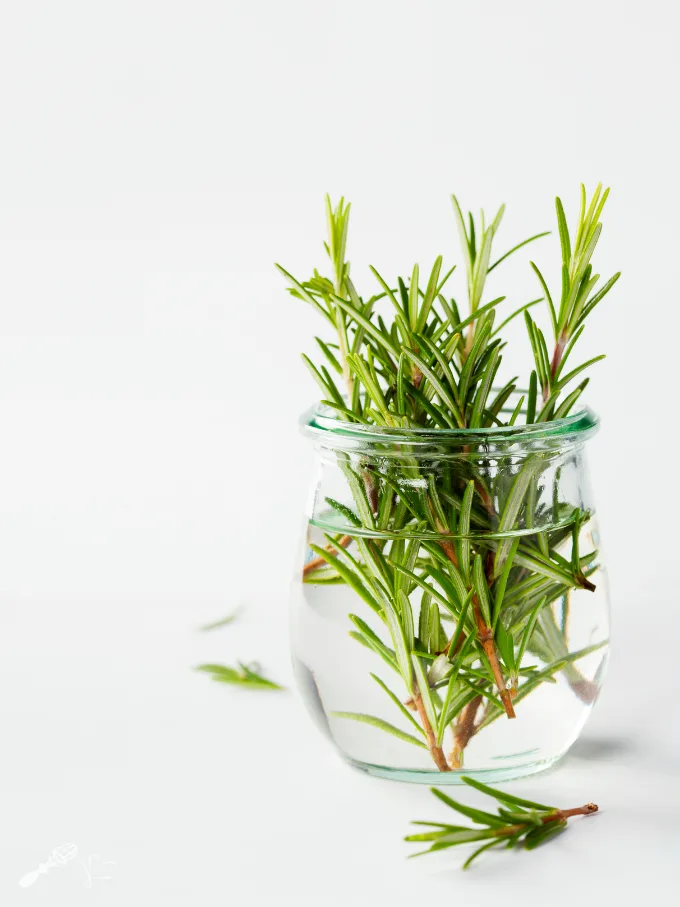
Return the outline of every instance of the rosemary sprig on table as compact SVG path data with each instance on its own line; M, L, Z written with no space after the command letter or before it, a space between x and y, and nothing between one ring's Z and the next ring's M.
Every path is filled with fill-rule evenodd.
M459 845L482 842L461 867L467 869L482 852L497 847L522 847L531 850L563 832L569 819L575 816L590 815L598 812L598 806L591 802L579 807L568 809L560 809L524 799L490 787L468 777L462 777L464 782L496 800L499 806L496 814L476 809L459 803L435 788L431 788L433 794L445 804L482 827L478 829L464 826L436 822L418 821L413 824L432 827L432 831L410 835L405 838L406 842L430 843L429 849L410 856L418 856Z
M248 665L238 661L236 668L224 665L212 663L208 664L202 664L196 667L197 671L208 673L215 682L256 689L283 690L282 686L264 677L260 672L259 665Z
M405 443L386 461L336 451L337 463L346 480L348 495L341 501L327 497L329 521L341 530L327 533L302 571L305 583L346 583L378 622L379 633L360 614L350 614L352 638L375 653L398 676L399 693L376 675L372 676L398 711L409 732L375 716L341 710L334 717L366 723L428 750L438 770L460 769L469 740L501 716L513 717L524 698L560 673L585 704L594 700L598 685L580 674L576 662L606 645L606 638L574 652L569 642L566 604L559 623L552 606L568 600L572 590L594 591L598 552L582 548L590 513L560 499L555 485L551 510L540 503L543 477L551 457L538 451L522 461L500 448L495 451L493 470L480 459L442 460L426 470ZM350 206L342 199L334 209L327 198L329 278L316 271L308 281L299 281L280 266L294 296L310 304L333 330L333 339L316 338L321 361L302 357L322 392L322 402L343 421L394 429L479 429L564 418L571 412L586 383L571 391L570 383L601 356L563 372L592 310L615 283L618 273L597 291L591 261L601 230L599 219L608 193L599 186L589 204L583 187L580 214L571 240L560 199L556 204L563 263L560 303L555 304L542 273L533 265L542 287L554 337L552 355L543 333L528 311L543 300L524 302L496 327L496 313L506 297L483 301L487 275L513 253L546 234L541 232L514 246L490 264L504 208L488 224L484 216L465 218L455 196L453 200L465 262L468 314L461 313L455 298L444 294L454 269L444 272L442 256L437 257L425 281L416 264L408 277L389 281L374 267L375 293L364 298L355 287L346 255ZM517 377L497 388L502 362L504 326L523 313L535 361L527 392L509 412L508 402L517 389ZM443 747L447 733L454 743L447 757Z
M203 632L209 632L220 629L233 623L240 617L240 609L238 609L220 619L210 622L199 627L199 630Z

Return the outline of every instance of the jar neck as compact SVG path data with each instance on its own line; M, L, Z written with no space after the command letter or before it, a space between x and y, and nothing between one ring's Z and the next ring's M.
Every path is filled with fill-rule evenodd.
M333 410L320 404L303 415L300 421L303 432L321 448L328 451L341 451L373 457L407 457L419 459L444 458L471 458L526 457L541 453L553 454L581 446L597 432L600 419L589 409L583 409L574 415L563 419L517 426L502 425L479 429L448 429L385 427L377 425L339 420Z

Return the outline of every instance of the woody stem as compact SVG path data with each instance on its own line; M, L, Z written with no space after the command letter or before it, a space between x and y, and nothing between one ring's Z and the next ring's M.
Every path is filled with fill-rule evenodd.
M507 688L500 664L492 630L484 620L477 595L473 595L473 604L475 621L477 625L479 639L483 647L497 686L502 703L508 718L516 718L510 693ZM440 544L445 554L454 565L458 567L455 551L451 541L441 539Z
M426 736L428 748L435 764L440 771L451 771L446 759L441 747L438 743L425 709L421 694L417 691L413 696L413 702L416 708Z
M564 810L557 810L541 818L541 824L546 825L558 821L563 821L575 816L582 815L590 815L596 813L599 809L596 803L591 802L582 806ZM523 824L517 824L498 829L491 834L500 837L511 836L525 830L527 826Z

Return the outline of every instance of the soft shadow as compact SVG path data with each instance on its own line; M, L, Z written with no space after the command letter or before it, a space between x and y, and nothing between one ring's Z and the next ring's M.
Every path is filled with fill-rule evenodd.
M576 741L570 749L566 759L574 758L595 761L618 755L625 755L635 752L636 748L634 741L626 738L604 737L586 737Z

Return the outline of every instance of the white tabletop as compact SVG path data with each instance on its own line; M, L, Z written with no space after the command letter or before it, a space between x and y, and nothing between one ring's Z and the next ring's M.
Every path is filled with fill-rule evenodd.
M612 665L602 698L579 741L559 768L512 785L516 792L564 807L596 800L601 814L573 821L567 833L535 853L490 853L466 874L460 871L464 848L407 862L410 847L402 842L412 819L446 815L425 787L370 779L345 765L313 726L295 692L250 692L215 684L191 668L200 662L260 658L268 675L291 687L287 633L287 587L302 502L289 507L290 521L266 563L254 541L234 548L239 530L228 501L245 498L222 468L230 448L218 404L25 402L19 407L2 404L0 412L8 437L0 458L3 608L0 612L0 757L3 809L0 896L1 903L86 904L134 905L237 901L250 904L412 904L414 899L475 897L475 904L541 904L566 905L599 894L665 894L678 888L679 800L678 674L661 653L680 628L674 607L662 603L639 623L632 602L616 601ZM78 857L38 878L30 891L20 891L18 881L65 841L78 845ZM197 627L243 604L240 620L208 634ZM85 887L94 854L109 865ZM630 661L644 632L649 660ZM475 791L455 792L474 803ZM298 496L301 475L289 493ZM200 456L201 470L189 465Z
M665 0L551 3L529 0L452 3L448 0L256 0L139 0L110 3L66 1L4 4L0 44L0 687L0 906L308 905L557 907L655 897L665 906L679 900L680 788L677 462L678 308L674 265L679 245L678 6ZM466 284L448 193L475 211L508 202L497 252L554 225L554 196L559 192L573 218L581 179L591 192L599 179L612 186L595 266L604 279L621 268L624 278L596 311L580 345L580 362L605 351L608 361L595 365L587 400L604 418L589 459L611 578L614 613L611 667L602 698L578 743L559 768L512 785L515 791L567 808L594 799L602 809L535 853L491 853L463 874L464 849L407 861L409 820L447 814L424 787L371 780L344 765L314 728L295 693L250 693L218 685L191 669L200 662L260 659L267 674L290 687L287 600L312 459L294 424L316 392L298 357L325 328L311 308L286 296L274 260L304 278L323 264L324 192L353 204L348 250L358 291L371 294L370 263L392 278L444 255L459 300ZM555 232L492 273L487 292L507 295L504 316L538 294L529 253L559 287L559 252ZM520 318L511 326L505 374L527 375L529 351ZM21 890L18 882L67 842L79 853ZM239 622L209 634L196 629L242 605Z

